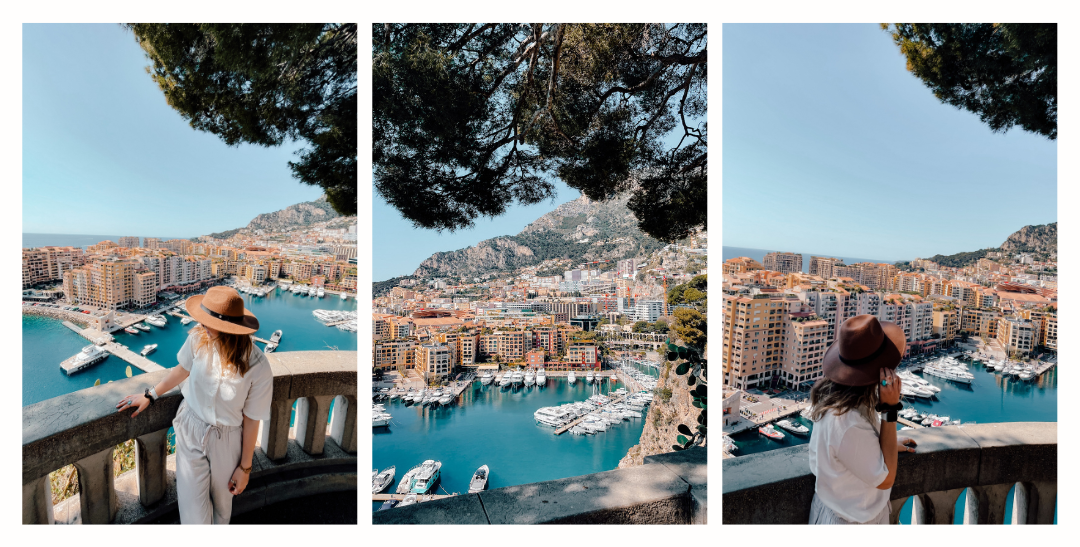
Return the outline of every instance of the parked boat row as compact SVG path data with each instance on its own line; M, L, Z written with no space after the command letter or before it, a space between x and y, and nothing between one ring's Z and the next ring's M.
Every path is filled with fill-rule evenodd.
M396 494L405 494L405 498L399 502L395 500L388 500L380 507L379 511L387 510L396 507L402 507L429 500L428 493L434 491L441 478L441 462L436 460L427 460L410 469L402 478L396 490ZM394 482L395 467L391 466L380 472L376 469L372 469L372 494L378 494L386 490ZM470 480L468 493L479 493L487 488L489 481L489 469L488 465L483 465L475 471Z
M316 287L297 284L294 284L287 290L296 295L315 297L321 298L325 296L326 293L324 288L320 287Z
M608 395L596 393L585 401L568 403L561 405L541 408L534 412L534 418L537 423L556 428L562 427L584 417L581 421L569 430L570 434L587 435L605 431L610 427L632 419L640 419L644 410L652 401L653 397L652 393L642 392L631 394L620 403L612 403L614 399L628 394L626 388L620 388Z
M974 379L974 375L968 372L966 365L951 357L944 356L935 363L927 363L923 369L923 373L944 379L959 383L970 384Z
M334 325L340 330L351 332L356 332L358 327L358 312L354 310L353 311L343 310L327 310L320 309L312 311L312 313L318 321L328 326Z

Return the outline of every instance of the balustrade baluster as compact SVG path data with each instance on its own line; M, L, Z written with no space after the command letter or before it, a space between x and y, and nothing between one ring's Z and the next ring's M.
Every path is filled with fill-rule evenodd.
M52 524L54 520L49 477L45 476L35 479L23 485L23 524Z
M83 524L102 524L111 523L115 517L118 509L118 504L114 481L113 446L97 453L79 460L74 464L78 472L80 504L80 515Z
M976 511L972 523L985 524L1003 524L1006 505L1011 484L1003 484L984 486L976 486L969 488L969 505L971 496L975 496ZM965 525L969 523L965 514Z
M350 453L357 453L357 403L356 396L340 395L334 398L334 411L331 426L331 436L345 452Z
M1057 492L1058 488L1056 481L1036 481L1028 484L1029 500L1028 524L1051 524L1054 522Z
M140 502L145 506L152 505L164 497L166 489L166 462L168 454L167 437L168 428L136 437L136 467L137 479Z
M279 460L287 455L292 405L296 399L278 399L271 402L271 416L269 420L262 421L260 435L262 448L268 459L273 460Z
M905 502L911 498L907 497L891 500L890 501L890 518L889 520L890 524L899 524L899 514Z
M1013 497L1013 510L1011 518L1011 524L1015 525L1022 524L1027 524L1029 511L1029 497L1028 486L1022 482L1016 482Z
M296 425L296 439L304 451L312 455L318 455L323 453L330 402L334 399L334 396L313 396L299 399L297 404L295 421Z

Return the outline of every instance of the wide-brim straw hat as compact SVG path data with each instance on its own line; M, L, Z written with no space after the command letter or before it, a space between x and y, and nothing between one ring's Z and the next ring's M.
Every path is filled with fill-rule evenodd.
M823 373L825 377L839 384L847 386L867 386L880 382L880 368L896 369L902 359L906 348L906 338L902 328L894 323L879 321L875 316L867 314L853 317L842 323L836 340L826 351L823 361Z
M185 306L190 316L201 324L205 326L221 332L238 335L251 334L259 330L259 321L251 311L245 308L243 299L235 289L221 286L209 288L205 295L196 295L188 298L185 302Z

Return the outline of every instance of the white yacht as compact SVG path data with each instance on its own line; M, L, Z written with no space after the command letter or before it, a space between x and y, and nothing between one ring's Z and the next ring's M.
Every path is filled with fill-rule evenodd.
M532 370L528 370L524 376L524 386L533 386L535 383L535 374Z
M141 355L145 357L150 353L157 349L158 344L151 344L145 346L140 352Z
M134 327L134 328L145 332L149 332L151 329L146 324L142 323L137 323L131 326Z
M521 386L524 380L524 376L520 370L515 370L511 375L511 379L514 386Z
M776 422L776 425L793 433L804 435L808 433L810 428L787 419L783 419Z
M320 286L317 290L317 297L322 299L325 295L325 289L321 287Z
M574 371L570 371L567 376L567 380L570 385L574 385L576 382L576 375Z
M511 374L509 371L504 373L499 382L499 387L506 388L511 387L512 383Z
M388 426L393 416L388 413L382 412L384 413L374 413L372 417L372 423L373 427L384 427Z
M546 373L543 367L542 367L537 371L535 379L537 386L546 386Z
M194 321L191 317L183 317L181 320L181 324L185 326Z
M448 390L441 396L439 400L439 404L443 405L447 405L452 403L454 399L453 393Z
M147 318L145 321L151 325L161 328L165 327L167 323L167 319L163 316L159 315L155 315Z
M470 482L468 493L477 493L482 491L487 487L489 468L486 464L476 470Z
M340 297L342 300L346 300L347 299L347 295L345 292L341 292L340 295Z
M494 381L494 376L490 370L486 370L480 378L481 384L484 385L489 385Z
M108 357L109 353L100 347L93 345L89 345L82 348L82 350L72 358L72 364L69 368L64 369L68 375L78 372Z
M594 374L595 373L591 370L587 372L586 381L589 385L593 383L595 378Z
M420 470L423 464L417 464L410 469L402 478L398 484L396 491L397 494L410 494L412 484Z
M373 478L372 489L372 494L377 494L382 492L394 481L395 466L391 466L380 473Z
M279 345L281 339L283 334L283 331L279 329L274 332L269 339L271 343L275 345Z

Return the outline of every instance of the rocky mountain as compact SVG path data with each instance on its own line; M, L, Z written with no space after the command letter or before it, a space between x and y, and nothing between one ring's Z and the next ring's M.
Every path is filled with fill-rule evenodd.
M574 264L599 260L614 260L645 256L664 244L646 235L637 228L636 220L626 206L629 194L604 202L597 202L583 196L563 204L529 224L517 235L492 238L465 249L436 253L422 262L413 275L420 277L470 277L498 271L506 271L537 264L549 259L570 259Z
M297 204L275 212L261 214L256 217L246 226L246 230L284 231L289 229L307 226L317 222L332 220L341 217L327 201L324 195L314 201Z
M670 364L664 368L657 385L657 396L649 408L642 433L639 439L639 444L632 446L620 461L618 467L622 468L643 465L643 457L670 452L679 434L678 424L695 424L700 410L692 406L693 399L685 376L680 376L675 373Z
M1009 236L1001 246L1001 250L1012 252L1033 252L1051 254L1057 254L1057 222L1043 225L1027 225Z

